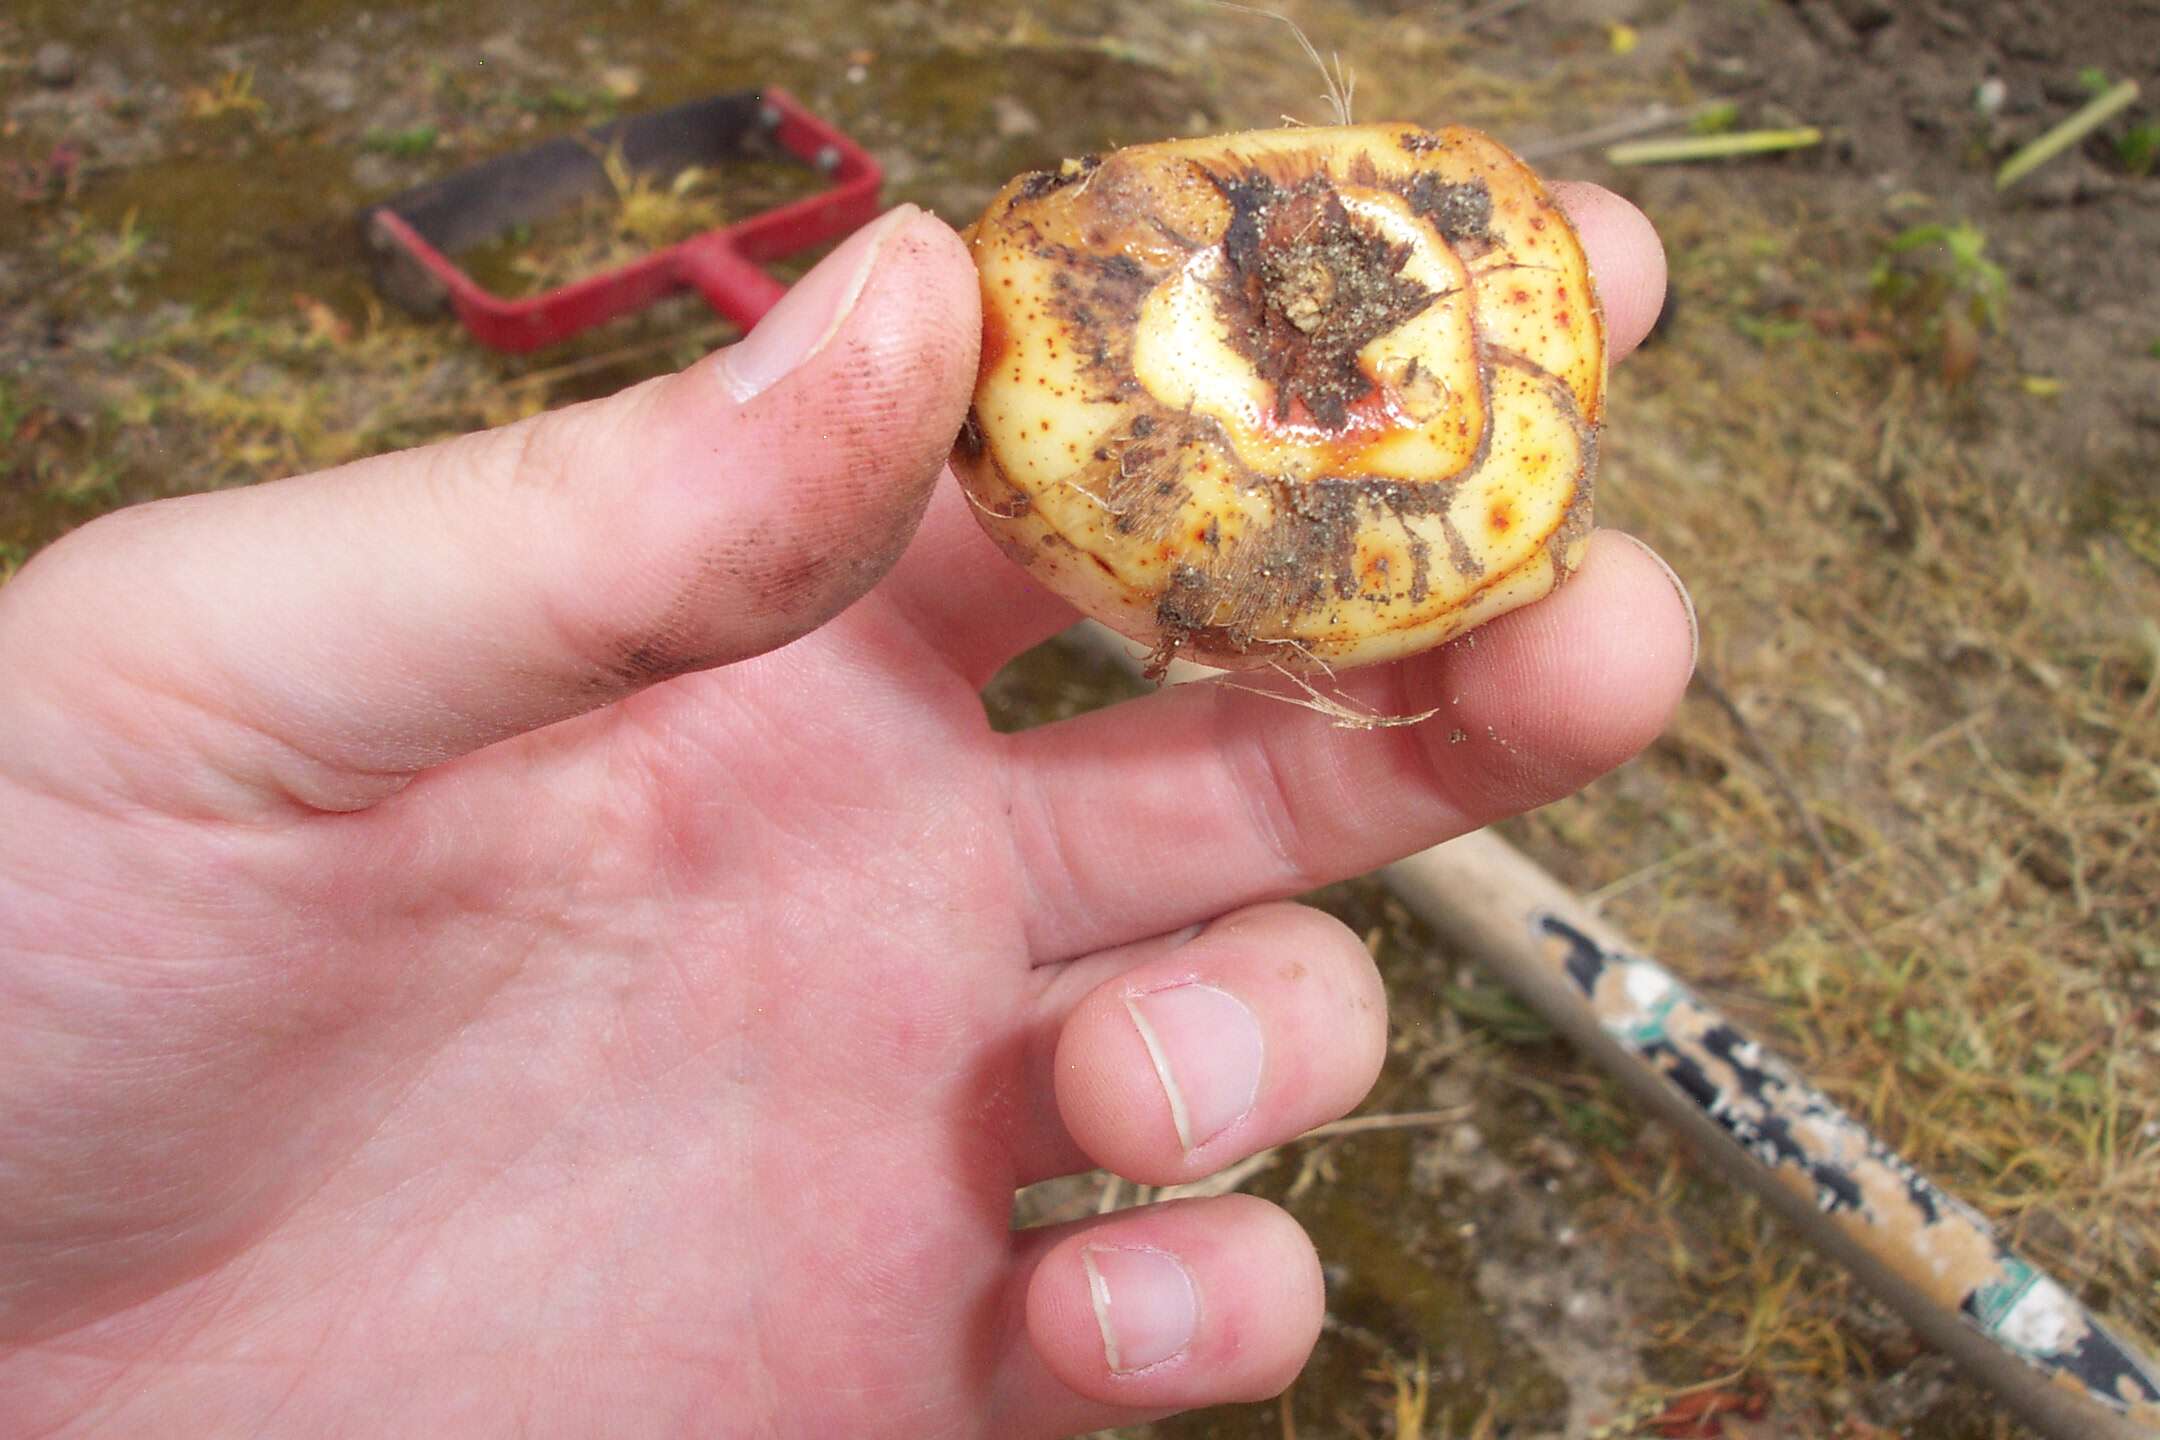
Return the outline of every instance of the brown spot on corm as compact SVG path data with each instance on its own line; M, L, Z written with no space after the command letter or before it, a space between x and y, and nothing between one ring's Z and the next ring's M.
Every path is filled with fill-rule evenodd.
M1442 530L1448 546L1450 563L1460 578L1467 581L1483 580L1485 567L1462 533L1450 513L1443 512L1441 518Z
M1062 245L1044 245L1043 255L1053 268L1051 315L1057 322L1057 333L1081 352L1083 367L1100 382L1114 386L1130 376L1130 335L1144 298L1161 277L1129 255L1117 252L1104 253ZM1055 354L1054 340L1045 339Z
M1450 242L1488 239L1493 209L1490 188L1483 179L1449 183L1430 171L1421 171L1410 179L1402 193L1413 211L1428 221Z
M1008 210L1025 200L1034 200L1083 179L1103 163L1101 155L1089 154L1079 158L1065 160L1059 170L1033 172L1022 178L1015 196L1008 204Z
M1011 350L1009 329L1000 309L994 305L984 304L983 309L982 336L977 380L978 388L983 379L1005 362ZM1016 369L1015 380L1021 378Z

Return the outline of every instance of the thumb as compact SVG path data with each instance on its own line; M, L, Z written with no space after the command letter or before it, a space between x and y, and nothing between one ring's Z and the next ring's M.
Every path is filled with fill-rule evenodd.
M492 432L251 489L159 502L100 519L47 550L0 593L0 770L65 794L98 787L157 809L246 814L285 805L352 810L392 792L419 769L607 703L656 680L766 652L815 628L867 591L905 548L961 422L976 368L980 307L974 269L953 231L907 205L858 232L799 283L746 339L671 377Z

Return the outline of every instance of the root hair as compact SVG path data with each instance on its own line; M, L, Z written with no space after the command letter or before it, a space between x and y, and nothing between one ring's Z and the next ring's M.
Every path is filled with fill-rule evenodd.
M1296 688L1300 694L1242 684L1223 676L1215 682L1223 687L1302 708L1326 716L1336 728L1364 731L1411 726L1428 721L1440 712L1437 707L1409 715L1385 714L1358 703L1339 690L1329 693L1282 663L1270 661L1268 668ZM1304 654L1309 662L1317 665L1332 687L1334 672L1294 642L1280 642Z
M1352 103L1355 86L1355 73L1342 62L1339 52L1332 51L1325 60L1300 25L1287 14L1231 0L1209 0L1218 7L1278 21L1288 26L1299 45L1321 73L1326 86L1324 98L1335 113L1337 125L1349 126L1352 122Z

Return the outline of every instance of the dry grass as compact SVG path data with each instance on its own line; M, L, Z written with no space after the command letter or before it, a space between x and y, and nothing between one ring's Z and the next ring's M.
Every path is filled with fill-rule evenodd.
M630 170L618 147L599 156L609 189L511 241L502 267L513 280L513 293L535 294L583 277L613 269L727 222L736 206L726 204L717 175L707 168L690 166L666 178Z
M2043 403L1999 363L1951 391L1922 357L1855 343L1856 314L1758 343L1741 333L1754 278L1773 268L1808 294L1851 295L1867 260L1849 237L1767 225L1730 204L1666 217L1687 327L1622 374L1603 519L1645 534L1690 581L1703 619L1705 671L1732 700L1730 712L1699 688L1647 766L1611 792L1549 811L1533 828L1537 846L1588 886L1614 886L1613 913L1646 947L1691 974L1926 1170L2000 1221L2017 1243L2134 1332L2160 1334L2160 795L2160 575L2126 544L2073 527L2054 468L2020 452L2015 426L1977 427L1986 412ZM1856 1364L1845 1288L1745 1206L1692 1262L1689 1312L1662 1332L1710 1365L1806 1375L1834 1387ZM1614 848L1613 821L1640 817L1652 838Z
M187 119L198 121L216 120L228 116L238 116L258 123L267 115L267 104L254 93L254 78L252 69L229 70L212 84L187 89L182 96L183 113Z
M262 312L237 307L202 313L178 303L155 307L143 318L114 323L101 342L111 367L73 380L74 444L54 443L44 454L40 478L46 493L76 504L84 515L115 501L239 484L321 467L465 428L506 422L539 408L545 392L504 384L497 368L485 358L444 346L440 331L374 312L359 326L348 325L310 296L293 296L289 305ZM185 462L173 464L175 441L184 447ZM25 386L27 406L37 394Z
M0 378L0 489L0 580L60 531L116 504L273 479L511 421L584 395L686 363L733 332L685 307L618 324L538 359L502 357L482 350L453 329L369 304L357 322L308 293L205 310L181 302L138 304L139 291L157 280L157 245L131 217L115 234L61 224L47 242L63 273L54 291L87 300L98 318L76 335L76 348L101 363L73 369L59 386L32 369ZM632 180L621 193L624 224L678 224L692 202Z

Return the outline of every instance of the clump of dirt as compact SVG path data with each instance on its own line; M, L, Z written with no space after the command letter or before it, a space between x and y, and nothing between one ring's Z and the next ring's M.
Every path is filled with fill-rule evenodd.
M1302 415L1325 430L1341 430L1352 404L1372 392L1372 383L1359 368L1357 353L1368 343L1429 306L1435 293L1400 273L1409 251L1351 217L1329 180L1316 175L1285 191L1258 172L1216 181L1232 208L1223 246L1230 273L1222 294L1225 328L1232 342L1276 393L1276 420Z

